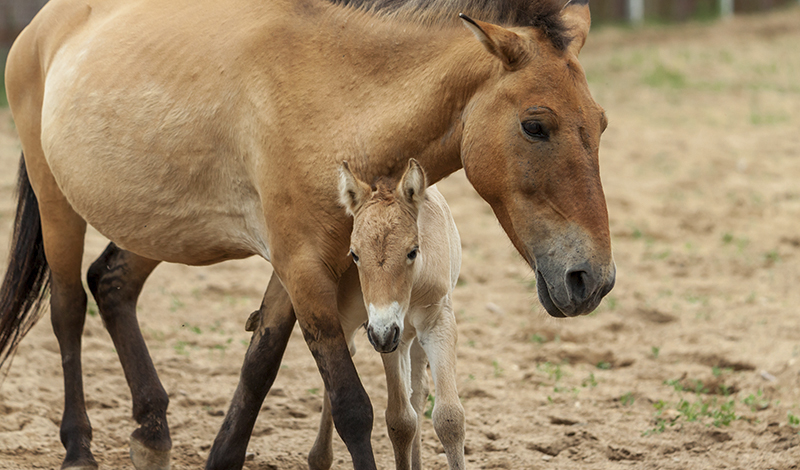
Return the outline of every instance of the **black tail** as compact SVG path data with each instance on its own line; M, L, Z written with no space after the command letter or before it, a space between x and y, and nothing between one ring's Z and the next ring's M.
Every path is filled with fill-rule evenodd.
M13 354L20 341L41 316L41 305L46 296L50 277L48 265L45 257L41 223L37 200L29 181L24 159L21 159L18 176L17 193L18 201L8 267L0 289L0 371Z

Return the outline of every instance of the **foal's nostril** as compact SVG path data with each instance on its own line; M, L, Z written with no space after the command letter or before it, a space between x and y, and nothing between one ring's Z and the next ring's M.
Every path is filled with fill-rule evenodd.
M593 284L591 275L587 272L583 270L572 270L566 273L566 281L569 292L574 303L581 303L586 300L593 289L592 284Z
M392 339L391 344L393 345L397 345L400 339L400 329L398 325L394 325L392 329Z

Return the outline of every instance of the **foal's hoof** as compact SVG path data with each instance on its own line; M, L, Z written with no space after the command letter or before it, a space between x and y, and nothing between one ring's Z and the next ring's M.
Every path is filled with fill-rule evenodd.
M131 437L130 446L130 454L131 460L136 470L170 470L170 450L165 450L161 451L148 448L141 443L138 439Z
M65 467L63 466L62 465L61 470L97 470L99 466L95 463L94 465L90 464L85 465L69 466Z

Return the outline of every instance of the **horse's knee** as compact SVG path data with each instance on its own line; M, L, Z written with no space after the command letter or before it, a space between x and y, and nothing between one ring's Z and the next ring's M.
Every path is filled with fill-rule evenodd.
M124 288L126 287L122 279L126 270L123 262L121 265L118 260L121 250L112 243L110 243L99 257L92 263L87 272L87 284L101 312L102 317L104 310L109 310L107 307L111 306L120 301L125 294Z
M395 408L390 406L386 411L385 417L388 431L391 439L395 447L408 448L413 441L417 431L418 419L415 411L409 406L404 406Z
M435 431L445 449L449 447L463 444L465 429L465 418L463 406L458 402L454 403L437 403L433 411L432 417Z

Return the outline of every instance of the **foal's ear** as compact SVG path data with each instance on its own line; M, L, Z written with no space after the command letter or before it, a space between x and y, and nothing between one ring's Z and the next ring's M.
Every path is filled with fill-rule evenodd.
M521 37L515 33L503 27L472 19L460 12L459 16L464 24L477 38L483 45L487 51L501 59L505 68L511 71L515 70L523 64L528 55Z
M408 166L398 186L398 191L402 196L403 200L417 210L418 210L424 199L424 192L427 186L427 182L425 172L417 161L412 158L409 162Z
M363 204L369 197L371 193L371 188L365 183L361 181L352 173L347 162L343 161L339 169L339 201L345 208L348 214L354 216Z
M568 50L577 57L585 42L589 32L591 23L591 18L588 0L571 0L563 7L561 15L562 20L569 29L573 37Z

